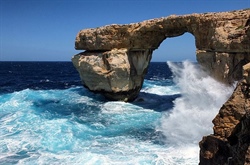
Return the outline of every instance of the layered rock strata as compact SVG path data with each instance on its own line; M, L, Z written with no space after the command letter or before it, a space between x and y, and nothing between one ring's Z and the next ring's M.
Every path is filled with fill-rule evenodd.
M214 134L204 137L200 143L200 165L210 165L214 164L219 165L243 165L250 164L250 63L249 63L243 67L243 79L238 84L232 95L229 99L221 108L217 116L213 119L214 129Z
M242 66L250 61L249 52L250 54L250 9L236 11L216 13L195 14L180 16L173 15L166 17L144 21L139 23L120 25L115 24L92 29L81 30L77 35L75 42L75 49L86 51L75 56L72 59L74 65L79 72L84 85L92 91L102 93L108 98L112 100L122 100L126 101L133 100L137 95L141 87L153 50L157 49L163 40L167 38L179 36L187 32L193 34L195 38L197 60L212 76L221 81L227 83L231 83L242 78Z

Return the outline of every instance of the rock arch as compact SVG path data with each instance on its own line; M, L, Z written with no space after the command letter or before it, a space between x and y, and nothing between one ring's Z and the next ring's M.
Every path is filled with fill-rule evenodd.
M75 49L86 51L73 56L72 61L79 73L82 81L85 86L92 91L103 93L108 99L115 100L131 101L136 98L141 88L153 51L158 48L162 41L168 38L179 36L187 32L193 34L195 38L196 52L197 61L213 76L220 81L227 83L231 83L242 78L242 66L250 61L250 17L250 9L240 10L230 12L195 14L179 16L173 15L166 17L144 21L139 23L120 25L115 24L92 29L81 30L77 35L75 43Z

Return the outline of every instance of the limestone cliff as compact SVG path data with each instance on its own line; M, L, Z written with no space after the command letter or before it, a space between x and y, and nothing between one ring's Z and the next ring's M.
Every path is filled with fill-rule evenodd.
M244 67L244 79L239 82L235 90L232 95L229 99L221 108L218 115L214 118L213 122L214 126L214 134L204 137L200 143L200 165L209 165L213 164L224 165L237 165L250 164L250 63L246 64Z
M76 37L75 44L75 48L79 50L87 50L73 57L72 61L80 74L83 84L91 90L96 92L100 92L110 99L115 100L133 100L137 95L141 87L153 50L157 49L163 40L170 37L176 37L188 32L194 35L197 51L197 60L212 76L221 81L227 83L231 83L236 80L240 80L242 73L242 66L250 61L250 50L249 46L250 40L250 9L236 11L216 13L193 14L181 16L172 15L168 17L159 18L131 24L119 25L115 24L97 28L81 30Z

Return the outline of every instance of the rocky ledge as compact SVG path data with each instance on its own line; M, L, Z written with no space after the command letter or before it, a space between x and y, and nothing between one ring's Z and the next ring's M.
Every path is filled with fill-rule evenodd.
M143 82L153 51L158 48L162 41L168 38L179 36L187 32L192 34L195 38L197 61L216 79L225 83L231 83L242 78L242 66L246 64L250 61L250 50L249 46L250 40L250 9L228 12L214 13L194 14L179 16L173 15L166 17L144 21L143 22L123 25L114 24L97 28L81 30L76 36L75 45L75 49L86 51L73 56L72 61L79 73L83 84L90 90L94 92L98 92L104 94L109 100L116 100L131 101L136 98L142 86Z

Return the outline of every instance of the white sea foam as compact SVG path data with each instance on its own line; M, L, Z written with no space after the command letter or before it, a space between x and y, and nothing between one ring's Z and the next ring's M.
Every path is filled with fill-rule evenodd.
M81 87L72 88L64 90L32 90L28 89L13 93L0 95L0 165L9 162L15 164L102 164L114 165L117 164L125 165L129 164L176 165L194 165L198 163L199 150L198 143L203 135L211 133L211 121L217 112L219 108L232 91L208 77L203 75L188 62L183 62L183 69L179 69L173 64L168 63L175 74L176 87L172 82L145 80L145 84L139 97L142 98L133 103L115 102L110 102L102 101L99 96L91 93ZM165 109L170 107L169 99L171 103L174 94L182 94L182 96L176 99L174 103L174 107L171 111L161 112ZM166 143L162 144L160 137L162 137L158 130L162 131L166 137Z
M169 86L152 85L150 85L152 86L144 88L140 91L143 92L150 93L160 96L166 95L170 95L179 94L179 92L176 86L173 85Z
M222 84L216 81L208 75L195 65L188 61L184 61L181 65L169 62L167 62L172 71L174 75L174 80L179 88L181 93L181 97L177 98L174 102L174 106L170 112L165 113L161 120L161 125L159 128L164 134L166 137L166 143L170 145L179 146L185 146L189 144L195 144L198 148L198 143L202 138L202 136L207 135L212 133L212 120L218 112L223 103L228 99L233 90L233 87L229 87Z

